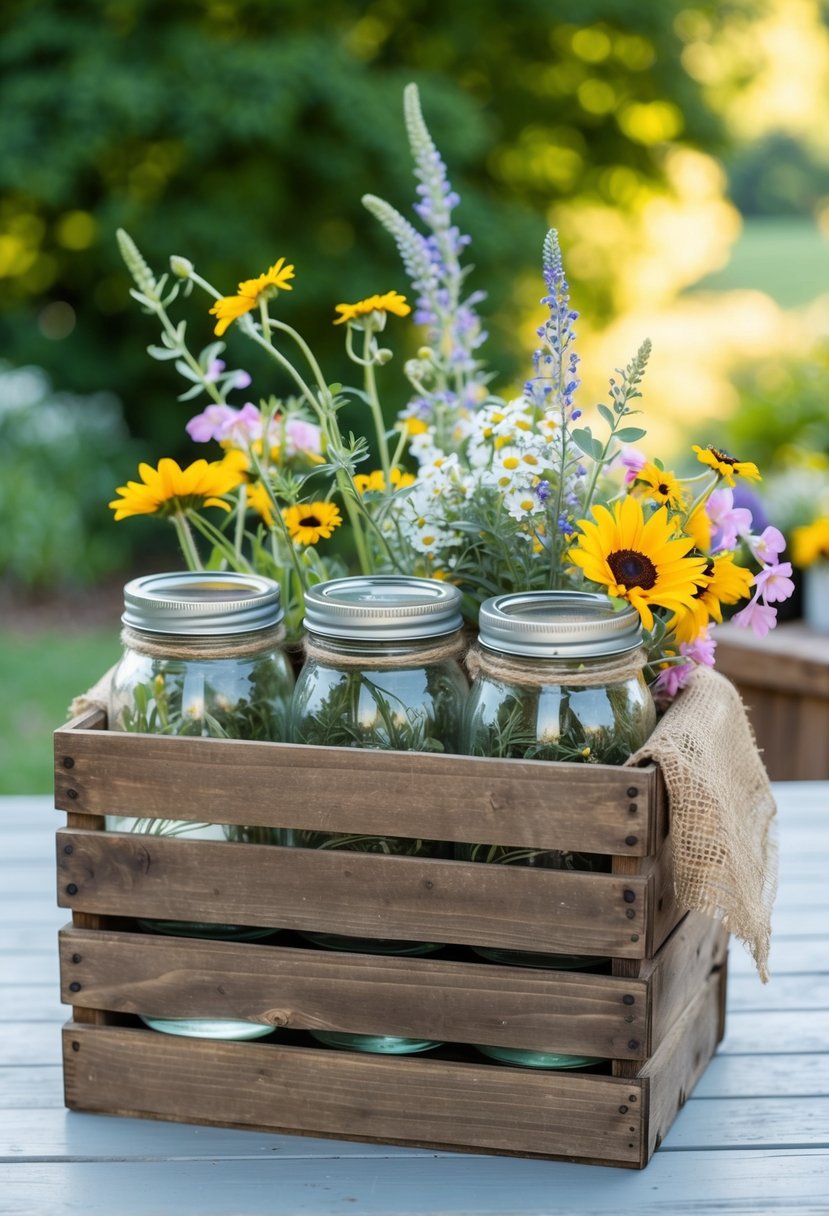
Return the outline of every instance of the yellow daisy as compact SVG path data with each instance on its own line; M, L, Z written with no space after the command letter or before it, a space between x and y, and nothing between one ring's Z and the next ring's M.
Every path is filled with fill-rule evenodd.
M723 618L722 604L732 605L749 596L754 577L750 570L737 564L731 554L722 554L707 561L704 585L699 586L692 605L689 609L676 615L667 627L674 630L678 642L692 642L703 633L710 620L721 623Z
M824 516L817 519L811 524L794 528L792 534L792 556L795 566L805 568L820 560L825 560L829 558L829 517Z
M654 627L651 606L659 605L675 612L692 607L698 583L703 581L707 559L687 556L694 545L690 537L676 534L675 524L665 507L660 507L645 520L640 501L632 496L614 504L613 512L601 504L593 508L594 521L580 520L577 525L581 534L568 553L568 558L581 569L588 580L606 587L610 595L626 599L636 608L646 629Z
M230 507L223 497L245 480L237 461L225 459L208 463L202 458L183 469L171 458L161 458L157 469L143 462L139 465L140 482L131 481L115 490L121 496L108 504L114 512L116 521L135 515L154 514L165 516L180 514L191 509L213 506L229 511Z
M391 313L402 317L408 315L411 311L405 297L394 291L390 291L382 295L374 295L353 304L337 304L334 310L341 314L333 323L338 324L356 321L375 312L382 313Z
M386 488L385 478L383 470L377 469L368 474L358 474L354 476L354 485L361 496L368 491L374 491L383 492ZM416 479L411 473L405 472L395 466L390 470L390 477L392 490L398 490L413 485Z
M247 494L247 503L249 508L257 512L268 528L272 527L274 520L274 508L272 499L265 486L260 480L248 487Z
M284 509L282 515L290 536L295 543L301 545L314 545L321 539L329 539L335 528L342 524L342 518L336 505L324 500L310 503L294 505Z
M662 469L652 462L647 462L637 474L634 484L635 489L646 497L654 500L659 504L678 509L684 505L685 495L681 484L675 474Z
M757 481L761 480L761 475L755 463L741 461L719 449L709 445L704 449L697 445L692 445L692 449L696 454L699 461L715 470L724 480L727 486L731 487L735 485L734 477L738 475L746 479Z
M294 265L286 264L284 258L280 258L267 272L254 279L239 282L237 295L220 298L208 311L218 319L214 330L215 336L222 336L233 321L257 307L261 298L269 298L276 294L278 290L293 290L289 280L295 276Z

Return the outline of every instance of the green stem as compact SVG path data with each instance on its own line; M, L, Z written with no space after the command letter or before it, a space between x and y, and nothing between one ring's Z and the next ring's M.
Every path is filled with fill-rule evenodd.
M388 444L385 432L385 424L377 390L374 363L371 357L372 352L373 338L371 331L367 328L365 332L364 345L364 357L363 361L366 393L374 424L385 485L387 492L391 492L391 469Z
M187 518L183 513L177 511L171 518L177 534L178 541L188 569L192 571L199 571L203 568Z
M241 548L231 543L225 533L197 513L192 513L191 522L202 536L222 552L232 569L247 573L253 573L253 568L241 552Z

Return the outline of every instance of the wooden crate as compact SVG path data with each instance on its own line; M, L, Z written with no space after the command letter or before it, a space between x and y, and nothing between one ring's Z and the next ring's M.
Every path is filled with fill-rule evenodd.
M93 713L56 732L56 805L68 812L68 826L57 833L58 902L74 915L60 936L62 999L74 1009L63 1036L66 1104L79 1110L452 1149L532 1155L638 1168L646 1164L710 1058L723 1032L727 937L717 924L693 913L683 918L674 903L667 803L659 771L417 754L109 733L103 714ZM123 833L104 830L105 814L574 849L611 856L612 872L595 874ZM164 1035L143 1027L138 1015L239 1018L274 1026L274 1036L252 1042L223 1042ZM439 1039L448 1045L425 1055L384 1057L315 1046L309 1028ZM296 930L448 943L443 954L401 958L309 948ZM494 965L463 948L472 945L612 957L604 971L568 972ZM282 931L268 940L238 942L163 936L140 931L136 917L265 926ZM475 1042L607 1058L593 1069L547 1072L493 1063L474 1051Z

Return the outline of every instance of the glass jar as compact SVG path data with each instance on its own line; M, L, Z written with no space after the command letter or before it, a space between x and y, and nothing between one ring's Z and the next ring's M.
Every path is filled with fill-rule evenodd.
M464 750L472 755L587 763L621 764L645 742L656 722L654 702L642 675L646 659L638 613L631 606L618 610L606 595L586 593L542 591L494 596L482 605L479 624L479 646L474 663L478 668L466 707L464 726ZM456 854L460 859L550 869L607 872L611 866L609 857L570 850L537 850L499 845L457 845ZM560 969L592 969L607 960L585 955L555 955L476 946L476 952L497 963ZM536 1067L579 1067L598 1062L591 1058L481 1046L480 1050L495 1058Z
M285 741L294 675L281 647L283 612L278 584L261 576L232 573L180 572L145 576L128 583L124 590L123 655L114 671L110 690L109 719L110 729L143 733L254 740ZM269 829L152 818L106 817L111 830L260 843L277 843L277 834ZM271 1027L236 1020L143 1018L151 1026L171 1033L220 1038L248 1038L270 1033ZM244 926L141 919L143 928L167 934L242 939L269 936L274 930Z
M469 685L458 661L463 649L460 594L455 587L435 580L401 576L368 576L333 580L307 591L305 597L306 659L297 681L292 704L292 740L302 744L415 751L458 752L461 744L460 723ZM395 837L292 830L285 837L294 846L428 857L452 857L453 847L445 842ZM324 933L308 933L309 940L328 948L388 954L424 954L440 948L440 944L363 938ZM390 1052L417 1051L436 1045L433 1041L314 1032L322 1041L355 1049Z

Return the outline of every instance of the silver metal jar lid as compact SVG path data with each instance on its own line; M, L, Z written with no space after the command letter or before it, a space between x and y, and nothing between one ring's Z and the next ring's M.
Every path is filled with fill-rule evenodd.
M145 632L196 637L222 636L265 629L278 625L284 617L279 585L274 581L258 575L229 572L187 571L143 576L130 581L124 588L125 610L121 619L125 625Z
M332 638L367 641L406 641L449 634L461 628L460 593L456 587L436 580L405 576L390 575L351 577L326 581L305 592L305 628L312 633Z
M631 651L641 644L642 632L639 614L632 606L616 609L610 598L602 594L565 591L539 591L507 594L489 598L481 605L479 621L479 642L487 648L509 654L538 658L583 659L621 654Z

